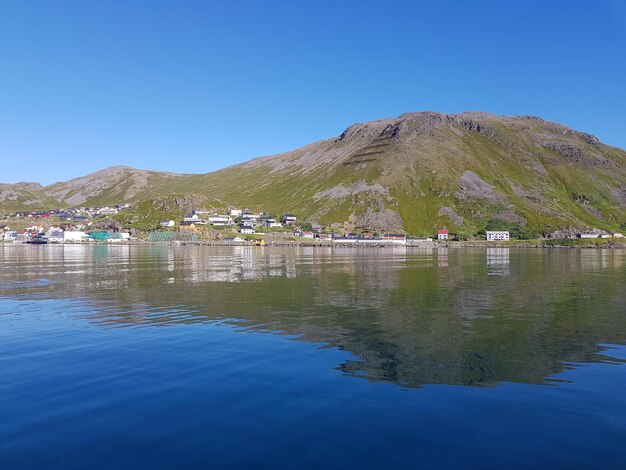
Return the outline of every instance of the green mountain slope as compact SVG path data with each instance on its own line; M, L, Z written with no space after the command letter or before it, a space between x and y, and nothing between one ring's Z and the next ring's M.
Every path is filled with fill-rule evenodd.
M595 137L536 117L507 117L474 112L451 115L429 112L421 112L351 126L338 137L321 141L284 154L259 158L215 172L198 175L177 175L118 167L68 182L31 190L30 196L49 204L52 199L64 206L106 204L137 201L167 194L196 194L204 197L206 206L223 207L231 205L282 212L293 212L310 220L326 224L349 222L348 226L364 226L385 230L404 230L414 234L426 234L441 226L461 234L472 234L488 226L501 225L531 231L549 231L572 228L616 229L626 222L626 152L600 143ZM0 186L0 207L23 206L26 197L3 198Z

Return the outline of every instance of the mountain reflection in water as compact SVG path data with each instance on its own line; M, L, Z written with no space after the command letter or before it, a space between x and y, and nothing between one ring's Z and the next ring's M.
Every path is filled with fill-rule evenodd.
M2 245L0 251L4 268L0 274L0 297L16 299L72 299L86 306L78 316L101 328L166 326L207 322L232 322L249 330L279 332L295 336L298 340L326 344L352 353L356 357L337 366L343 373L375 381L387 381L406 387L419 387L425 384L450 384L492 386L501 382L548 383L570 363L606 361L601 343L625 344L626 336L626 253L621 250L529 250L502 248L472 249L427 248L361 249L227 247L36 246L32 247Z

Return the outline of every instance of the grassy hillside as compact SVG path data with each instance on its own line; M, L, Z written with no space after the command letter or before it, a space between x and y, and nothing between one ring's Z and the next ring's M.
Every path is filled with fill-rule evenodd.
M562 229L596 228L615 231L626 222L626 151L601 144L595 137L534 117L508 117L479 113L451 115L423 112L351 126L339 137L318 142L288 153L262 158L207 174L181 175L143 171L120 167L44 188L30 188L30 193L13 199L0 197L0 207L11 208L51 204L66 206L108 204L146 200L160 195L193 194L203 197L206 205L214 207L239 206L276 212L293 212L310 220L326 224L342 224L386 230L404 230L413 234L430 234L434 229L444 227L462 235L471 235L490 227L505 227L529 234ZM25 204L29 197L42 202Z

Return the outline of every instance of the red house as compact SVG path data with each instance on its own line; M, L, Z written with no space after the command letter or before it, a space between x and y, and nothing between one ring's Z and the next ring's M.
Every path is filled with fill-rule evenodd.
M449 238L449 231L445 229L441 230L438 230L437 233L437 239L440 240L448 240Z

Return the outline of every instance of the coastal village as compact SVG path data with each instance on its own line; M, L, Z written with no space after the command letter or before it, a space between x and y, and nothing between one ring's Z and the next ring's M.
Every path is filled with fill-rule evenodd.
M277 216L267 212L257 212L246 209L230 208L224 212L199 208L188 212L179 220L170 219L162 220L152 230L142 231L106 223L116 216L132 208L128 203L111 206L70 209L58 209L18 212L9 214L0 214L0 241L6 242L39 244L58 243L86 243L90 242L107 243L133 242L142 243L181 243L210 241L220 244L252 244L259 245L292 243L329 245L413 245L458 241L456 235L445 228L435 229L430 236L416 237L401 233L380 233L366 227L354 232L348 232L326 227L316 223L299 221L297 214L287 213ZM610 233L594 230L572 234L562 238L595 239L624 239L623 233ZM508 230L486 230L480 241L497 243L508 242L513 238ZM12 224L21 228L12 228ZM212 232L207 235L207 228Z

